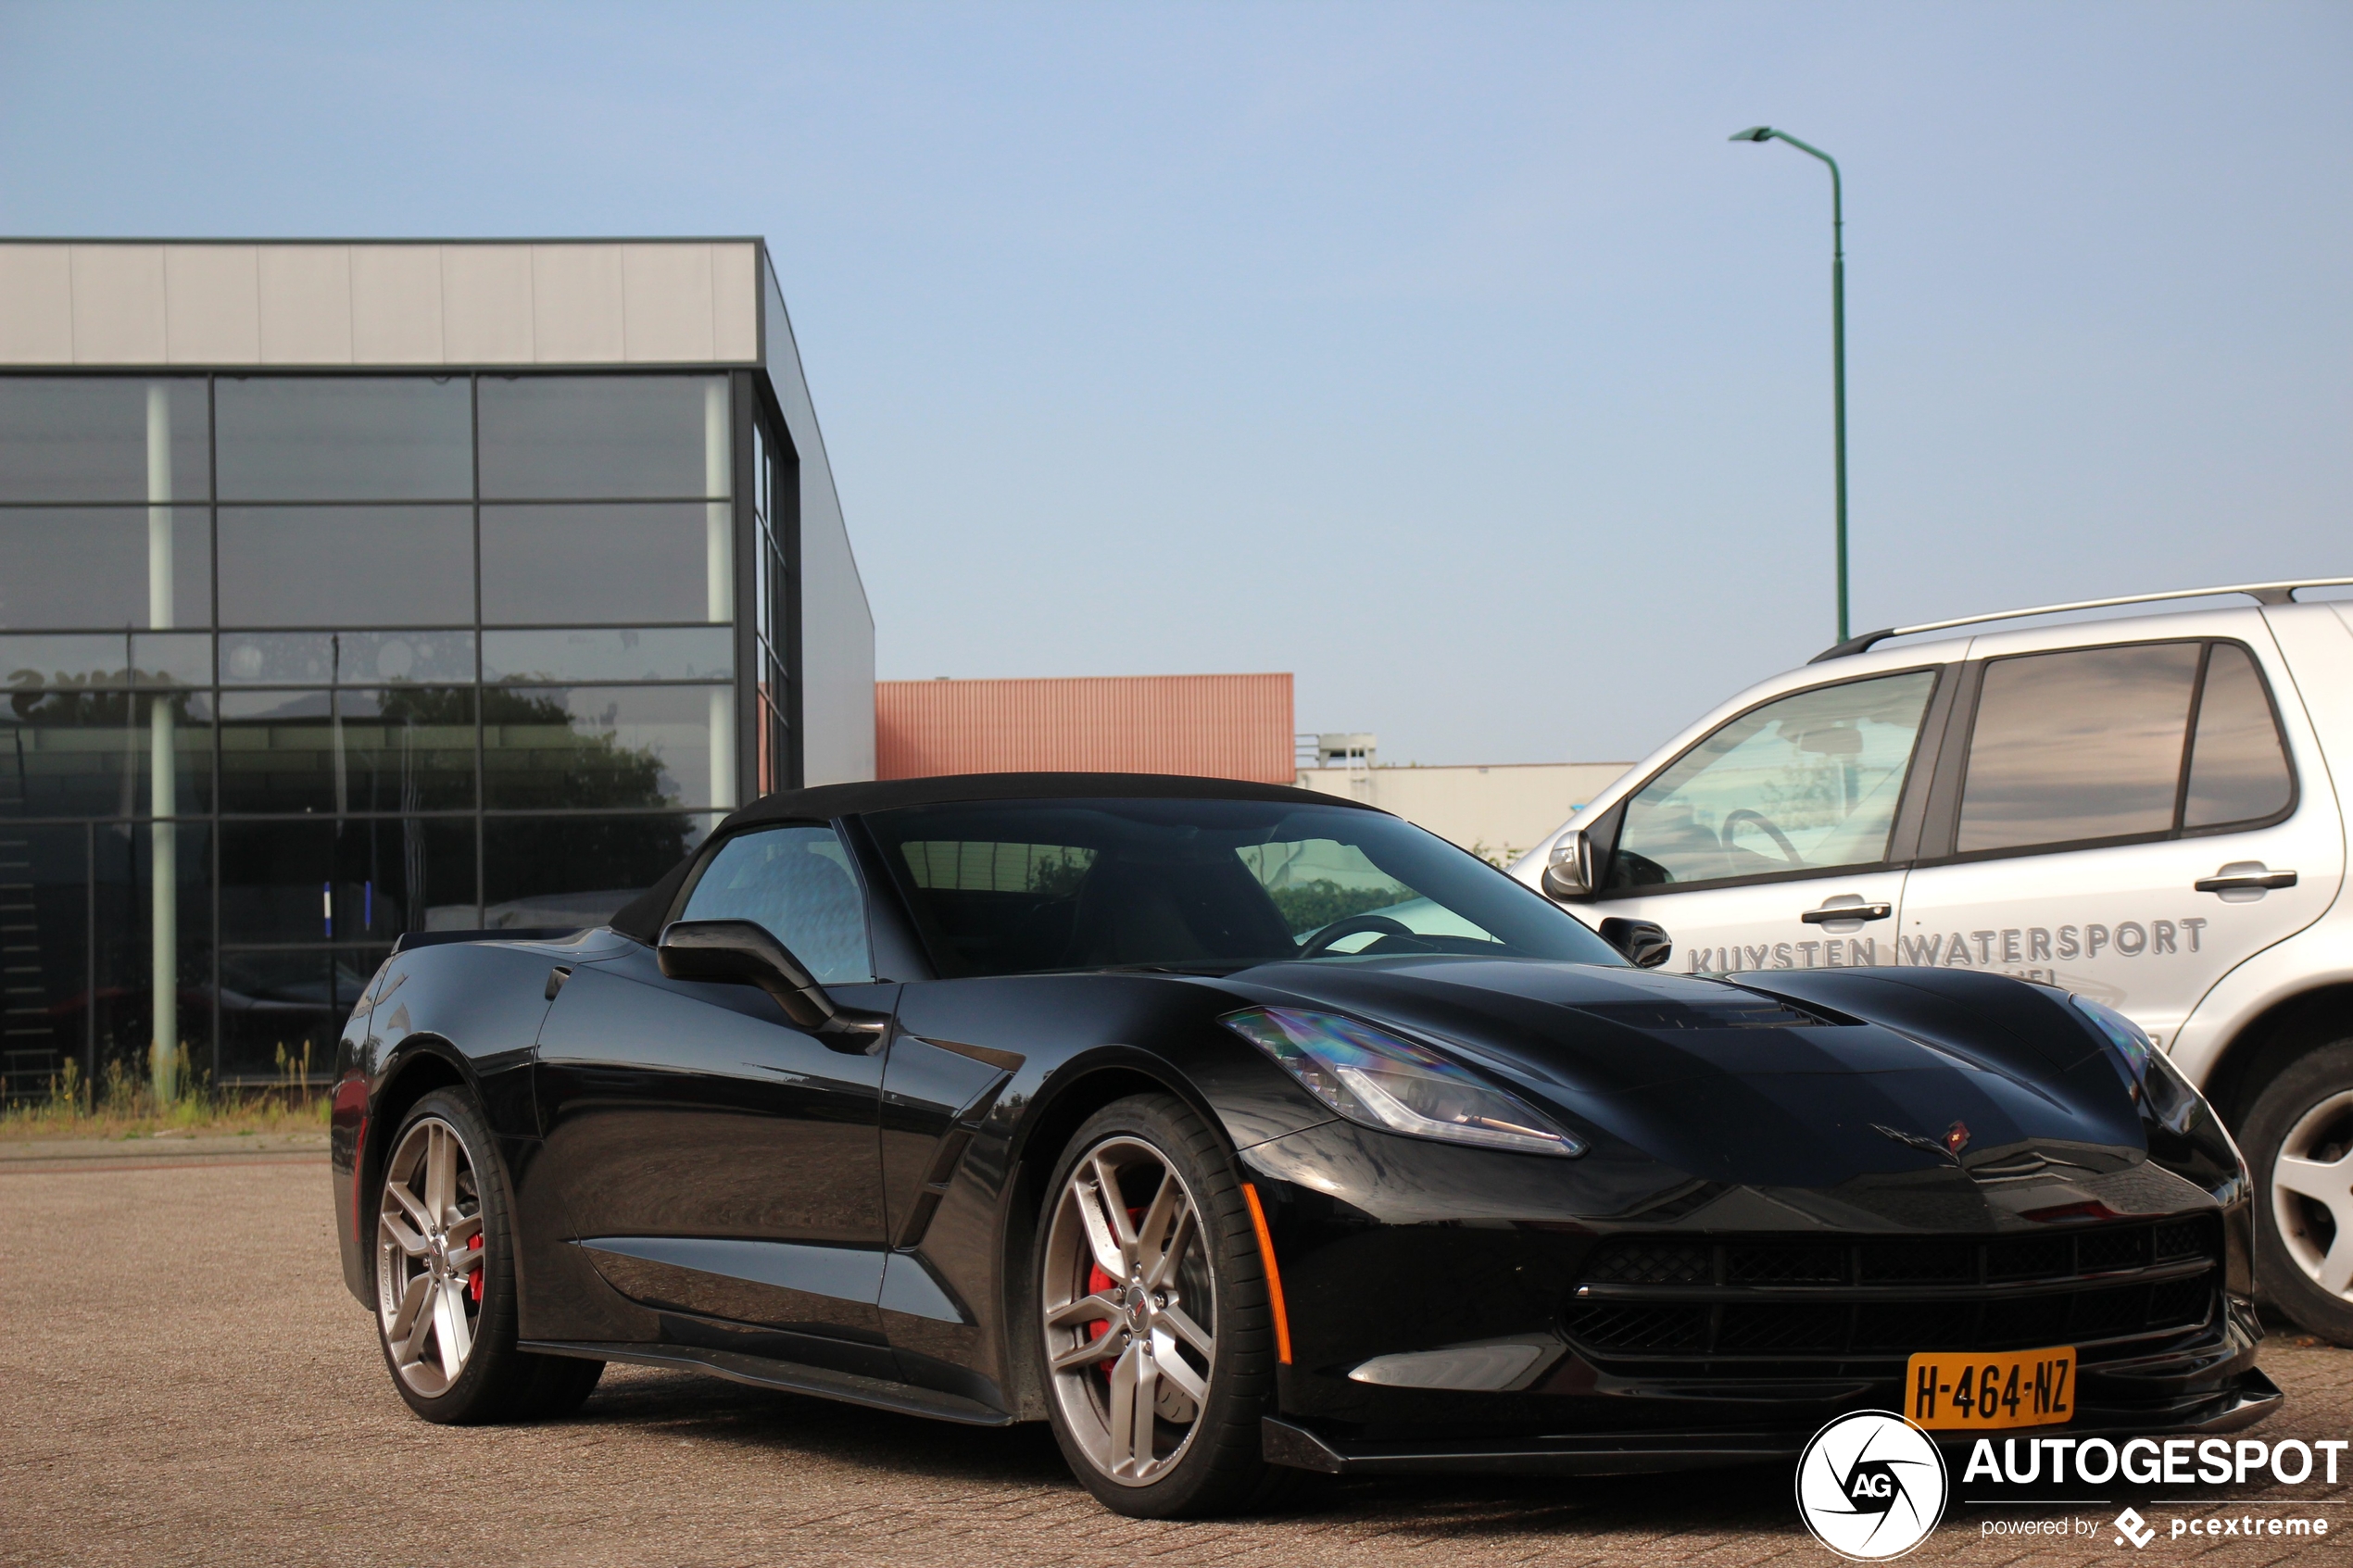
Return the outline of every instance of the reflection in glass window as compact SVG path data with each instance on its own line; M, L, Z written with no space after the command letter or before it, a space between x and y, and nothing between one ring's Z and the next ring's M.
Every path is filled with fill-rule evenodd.
M822 984L858 984L873 979L862 897L844 847L830 826L786 826L741 834L727 841L703 870L680 918L689 920L740 919L759 923L784 944Z
M2197 829L2263 819L2285 809L2293 797L2293 780L2277 724L2261 679L2246 649L2234 643L2212 644L2201 695L2187 785L2183 827Z
M85 1013L91 993L88 972L90 893L84 825L43 826L10 822L0 839L6 845L11 873L0 897L0 925L6 926L6 1005L0 1005L0 1044L9 1073L31 1075L18 1081L31 1089L61 1072L67 1060L83 1061Z
M388 941L409 930L467 929L474 925L474 828L471 818L354 819L221 823L221 932L225 943L257 943Z
M473 533L471 508L459 507L283 508L221 508L218 516L221 616L223 624L249 626L317 625L462 624L473 620Z
M166 626L206 626L211 620L210 526L202 508L0 508L0 627L147 628L152 622L151 573L159 571L172 585Z
M1610 887L1642 886L1873 864L1882 860L1935 673L1920 671L1811 689L1766 704L1726 723L1662 771L1631 798L1609 872Z
M733 673L733 633L727 627L672 627L641 629L590 629L485 632L483 640L483 672L484 681L523 682L696 680L725 679Z
M717 819L711 813L671 812L634 815L494 817L484 820L484 926L491 929L598 925L664 875L707 836Z
M471 395L466 377L337 378L220 378L215 384L220 496L225 500L291 501L466 499L472 494Z
M403 630L379 632L226 633L221 639L220 672L223 684L308 684L472 682L475 671L474 640L470 631Z
M482 593L484 621L496 623L650 622L707 621L709 603L706 504L686 502L662 504L595 504L484 507L482 513Z
M209 496L206 383L199 378L151 380L125 377L47 378L0 377L0 502L203 501ZM151 449L169 458L163 465L150 465Z
M1214 800L1022 801L902 809L867 817L886 854L903 869L920 925L944 972L965 975L1127 965L1204 967L1220 972L1268 961L1399 956L1537 957L1623 966L1623 961L1585 927L1537 894L1434 836L1382 813L1332 807Z
M148 1070L151 1045L159 1035L179 1045L190 1065L200 1067L208 1061L212 1038L212 831L205 822L182 822L100 827L87 841L92 855L94 965L89 1007L100 1077L108 1063L119 1063L135 1081ZM170 890L170 908L162 921L155 919L158 885ZM159 965L155 942L160 929L170 949ZM158 856L164 860L164 877L157 877Z
M727 688L697 686L540 688L502 686L482 692L486 805L496 809L598 809L711 806L713 696Z
M220 959L221 1035L220 1073L224 1080L280 1080L308 1072L314 1077L332 1071L334 1046L342 1026L386 950L380 947L340 951L230 951Z
M0 694L0 816L129 817L153 815L157 808L158 751L174 760L161 781L165 814L207 813L213 804L212 703L207 692L151 694L70 686Z
M59 633L33 635L0 635L0 688L28 690L79 687L161 689L210 684L212 640L208 633Z
M1956 848L1962 853L2168 832L2172 828L2193 686L2201 648L2196 642L2057 651L1994 660L1986 665L1971 738Z
M465 809L474 804L473 692L466 687L411 686L386 690L288 691L234 690L222 693L221 810L228 812L373 813Z
M480 380L480 493L484 499L610 499L723 497L730 494L729 390L724 376L485 376Z

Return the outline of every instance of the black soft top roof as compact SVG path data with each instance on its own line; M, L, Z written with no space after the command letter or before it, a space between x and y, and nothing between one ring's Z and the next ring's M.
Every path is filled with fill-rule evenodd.
M1104 772L1003 772L850 783L774 792L738 809L723 822L713 835L764 822L812 822L918 806L1013 799L1210 799L1252 800L1377 809L1349 798L1283 785L1196 776ZM619 910L610 922L612 930L651 944L696 856L690 855L650 888Z

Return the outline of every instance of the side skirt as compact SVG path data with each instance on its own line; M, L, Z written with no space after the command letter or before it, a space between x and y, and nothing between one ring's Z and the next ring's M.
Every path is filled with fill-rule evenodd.
M525 1351L708 1373L743 1384L802 1394L904 1413L978 1426L1009 1426L1014 1419L1002 1411L959 1396L897 1382L725 1351L671 1345L650 1348L642 1344L522 1340L517 1347Z

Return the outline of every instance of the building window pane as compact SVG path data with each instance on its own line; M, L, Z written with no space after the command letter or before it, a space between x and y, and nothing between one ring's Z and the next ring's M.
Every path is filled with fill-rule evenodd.
M381 813L467 809L474 804L473 692L466 687L413 686L388 689L295 692L231 690L222 694L221 808L225 812Z
M435 684L472 681L475 671L473 633L438 630L405 630L378 632L229 633L222 638L221 678L224 684L321 684L408 682Z
M553 809L711 806L713 750L727 739L732 687L715 686L485 688L483 694L485 804L496 809Z
M138 1081L149 1073L151 1044L159 1036L184 1051L182 1082L210 1070L212 1029L211 834L206 823L179 822L120 828L100 826L94 834L95 958L92 1002L100 1077L110 1069Z
M308 501L466 499L472 494L471 390L465 378L222 378L216 383L220 492L222 499Z
M55 687L10 693L0 698L0 817L133 817L156 814L159 793L164 815L205 814L212 810L212 716L210 694L205 692L147 693Z
M85 1052L88 1004L88 845L85 826L35 826L0 822L0 1092L21 1097L41 1096L69 1061L89 1072ZM9 794L7 783L0 779L0 797Z
M470 622L473 616L472 515L470 508L410 507L329 508L221 508L219 526L221 617L229 625L443 624Z
M481 495L486 499L723 497L729 495L730 441L727 384L725 377L641 375L611 377L483 377L480 383Z
M0 511L0 625L14 627L92 627L206 626L211 620L210 520L201 508L9 508ZM169 603L154 604L151 582L168 583Z
M2233 643L2212 645L2201 699L2189 775L2183 826L2195 829L2258 820L2285 809L2292 796L2293 783L2281 737L2260 677L2246 649Z
M1986 666L1969 757L1957 847L1961 853L2169 832L2171 828L2199 644L2174 643L2063 651L1998 659Z
M204 382L198 379L149 380L128 377L50 378L0 377L0 501L201 501L208 498L208 438Z
M20 690L75 687L127 688L133 685L152 689L211 684L211 636L203 633L137 633L0 636L0 687Z
M483 635L483 665L484 681L550 683L563 681L708 680L729 678L733 671L733 633L726 627L674 627L667 628L485 632Z
M483 615L487 622L702 621L708 619L707 505L676 503L484 507L482 513Z
M717 819L713 814L682 812L629 816L491 818L484 822L484 926L493 929L598 925L667 872L707 836Z
M323 943L387 942L409 930L469 929L475 924L474 823L472 818L402 818L285 822L223 822L221 832L221 907L224 941L249 943Z
M332 1073L335 1044L343 1024L386 950L380 947L345 950L226 951L220 959L221 1027L219 1075L224 1083L251 1083L308 1076L315 1080Z

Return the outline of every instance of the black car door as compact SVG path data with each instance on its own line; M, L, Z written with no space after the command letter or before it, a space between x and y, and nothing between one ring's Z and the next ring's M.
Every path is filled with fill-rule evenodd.
M877 1142L880 1054L846 1053L791 1025L771 997L752 986L666 979L650 949L636 948L615 960L579 965L564 983L541 1031L536 1090L546 1140L541 1173L561 1195L573 1236L616 1290L663 1313L664 1334L685 1341L869 1372L889 1370L877 1305L887 1247ZM862 892L831 827L786 824L737 834L719 849L697 882L681 919L754 919L769 928L847 1005L887 1012L899 988L872 981Z

